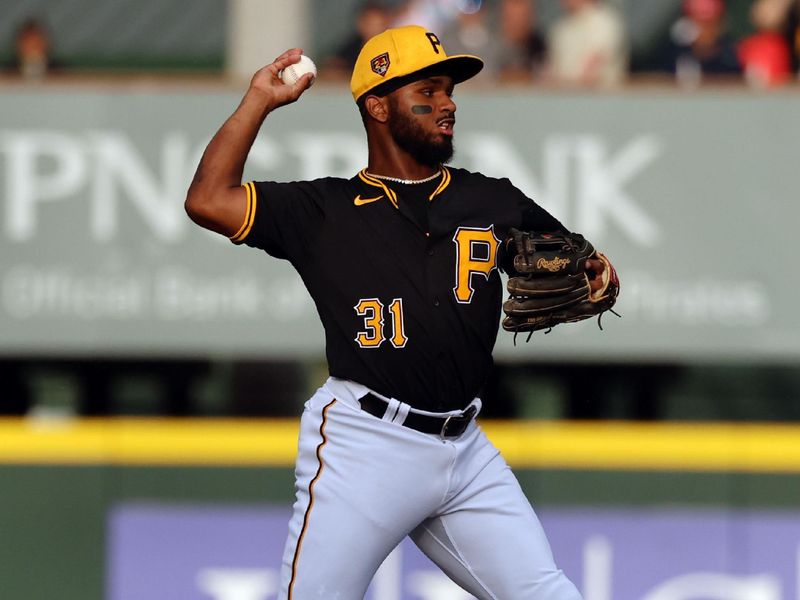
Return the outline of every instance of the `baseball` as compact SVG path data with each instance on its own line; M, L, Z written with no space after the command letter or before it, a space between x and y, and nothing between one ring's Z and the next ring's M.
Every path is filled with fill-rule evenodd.
M317 69L315 63L307 55L300 55L300 61L289 66L282 70L279 75L283 83L288 85L292 85L301 77L307 73L312 73L312 84L317 75Z

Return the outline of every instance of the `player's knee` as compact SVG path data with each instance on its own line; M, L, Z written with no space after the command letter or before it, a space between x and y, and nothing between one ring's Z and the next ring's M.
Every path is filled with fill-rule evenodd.
M558 570L549 572L546 576L536 581L531 591L530 595L525 597L533 600L583 600L582 596L576 587L560 569Z
M520 578L504 581L492 589L493 597L500 598L513 598L517 600L584 600L575 585L571 582L561 570L551 570L543 572L538 572L533 578L524 580Z

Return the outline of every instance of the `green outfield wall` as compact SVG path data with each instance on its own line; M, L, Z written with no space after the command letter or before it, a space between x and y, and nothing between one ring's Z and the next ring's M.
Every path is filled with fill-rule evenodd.
M90 600L103 598L110 510L123 503L235 506L289 505L293 498L293 460L297 427L294 421L169 420L131 419L60 421L0 420L0 597L15 600ZM684 507L783 510L796 508L800 502L800 426L585 423L488 422L484 426L488 435L509 460L534 507Z

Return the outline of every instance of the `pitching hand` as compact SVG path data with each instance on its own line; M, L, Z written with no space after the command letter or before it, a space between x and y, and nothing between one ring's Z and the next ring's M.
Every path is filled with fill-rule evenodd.
M278 76L279 72L290 65L298 62L303 49L293 48L285 52L268 65L257 71L251 80L250 89L265 95L269 108L277 108L295 102L305 90L310 87L313 76L309 73L302 76L292 85L285 85Z

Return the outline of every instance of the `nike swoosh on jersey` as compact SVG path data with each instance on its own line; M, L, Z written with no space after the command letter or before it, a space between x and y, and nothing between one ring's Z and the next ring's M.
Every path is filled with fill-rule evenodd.
M371 198L361 198L360 194L355 197L354 202L355 206L360 206L374 202L384 197L383 195Z

